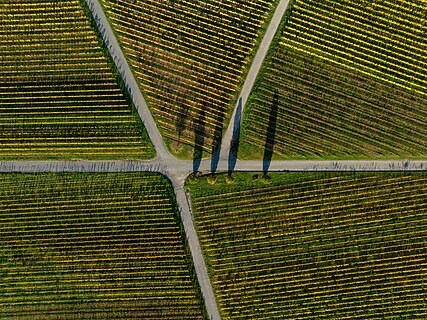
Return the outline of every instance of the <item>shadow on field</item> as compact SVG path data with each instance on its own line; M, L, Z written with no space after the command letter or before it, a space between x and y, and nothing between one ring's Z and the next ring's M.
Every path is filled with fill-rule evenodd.
M201 110L199 115L194 121L194 133L195 131L194 140L193 165L193 172L197 172L200 166L203 154L203 147L205 139L206 130L205 125L206 127L206 103L204 103Z
M211 168L211 173L215 173L217 169L220 157L221 145L222 141L223 127L223 123L225 118L225 114L226 113L222 112L221 113L218 117L218 123L215 127L212 149Z
M276 132L276 125L278 109L278 100L279 98L278 91L276 90L273 97L272 105L270 111L268 124L265 144L264 148L263 165L263 172L265 176L269 169L271 162L275 140Z
M188 107L183 103L181 104L179 104L178 113L175 125L178 133L178 143L180 143L180 139L183 131L184 131L186 127L186 123L188 116L189 112L188 111Z
M242 113L242 98L240 98L236 110L236 114L233 125L233 130L230 149L229 151L228 164L228 174L231 174L235 167L237 161L237 157L239 145L240 132Z

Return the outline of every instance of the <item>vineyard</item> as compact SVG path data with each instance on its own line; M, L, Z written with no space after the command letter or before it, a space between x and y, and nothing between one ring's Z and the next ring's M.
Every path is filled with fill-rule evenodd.
M261 178L256 180L254 174L242 173L236 175L234 184L225 184L226 178L219 176L214 186L208 185L206 177L190 181L189 186L192 196L196 223L212 281L223 319L409 319L427 319L426 289L427 273L427 176L423 173L300 173L272 174L270 179Z
M427 41L426 35L427 2L414 0L354 1L331 1L297 0L289 10L277 35L269 57L265 62L259 80L250 97L247 112L244 120L240 153L241 158L261 157L270 151L276 159L332 158L336 159L393 158L420 158L426 156L427 140Z
M194 149L210 153L220 144L223 126L227 124L245 74L249 68L251 59L261 38L266 25L278 1L274 0L226 1L212 0L208 1L140 0L131 1L123 0L111 1L101 1L134 70L148 104L171 151L181 157L189 157Z
M0 186L0 319L201 319L205 318L193 272L189 269L191 261L184 248L172 186L160 175L141 173L115 174L1 174Z
M27 0L23 1L3 0L0 9L0 159L130 159L153 158L154 152L144 128L119 82L108 56L90 20L88 11L83 0Z

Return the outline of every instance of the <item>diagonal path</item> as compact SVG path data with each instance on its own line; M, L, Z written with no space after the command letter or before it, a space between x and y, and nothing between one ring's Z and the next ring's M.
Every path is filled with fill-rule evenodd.
M98 0L86 0L99 30L114 62L129 93L141 119L155 148L158 158L163 159L169 159L173 158L166 148L163 140L152 115L140 90L137 82L131 70L123 52L103 10Z
M194 224L194 219L191 208L191 204L184 188L184 180L181 184L175 178L172 182L175 192L177 202L181 216L182 224L183 222L188 245L191 253L199 284L202 289L203 298L205 302L206 310L208 311L209 319L221 319L218 306L217 305L213 289L211 285L201 247Z
M254 58L238 99L226 132L223 137L220 154L220 159L229 159L231 146L235 144L238 137L238 133L240 129L241 118L244 110L245 105L251 92L253 86L267 54L269 50L272 41L275 35L283 17L289 3L289 0L280 0L278 5L267 29L260 45Z
M98 0L86 0L89 7L105 43L109 50L133 101L140 117L148 133L157 153L156 159L168 163L171 169L168 175L167 167L165 173L171 181L176 195L177 204L180 209L181 219L183 223L194 265L199 283L205 303L208 315L211 320L220 320L221 318L211 283L207 271L200 245L191 214L191 208L186 197L184 190L184 178L187 176L177 170L178 164L186 166L171 155L166 148L163 140L152 115L143 97L137 82L130 68L115 36L104 12Z

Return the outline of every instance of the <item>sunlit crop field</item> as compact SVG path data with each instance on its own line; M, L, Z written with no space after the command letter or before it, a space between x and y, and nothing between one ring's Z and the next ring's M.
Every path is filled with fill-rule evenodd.
M86 11L85 0L28 0L24 1L4 0L0 6L0 159L145 159L154 157L154 152L141 122L121 87L99 39Z
M147 173L99 174L0 174L0 319L123 319L205 319L204 313L190 258L185 248L172 187L163 176Z
M379 173L295 173L271 174L271 179L252 180L253 174L244 173L235 175L234 185L227 184L224 177L219 176L215 185L209 185L206 178L190 181L189 186L192 197L196 224L223 319L406 319L423 319L427 317L426 291L425 284L427 280L427 174Z
M276 41L271 50L271 55L266 61L257 85L252 93L244 120L240 154L241 158L262 157L266 150L273 149L273 157L283 159L296 158L341 158L421 158L427 156L427 45L426 34L427 2L414 0L356 1L337 1L297 0L286 16L286 20L278 32Z
M130 61L148 104L151 109L171 151L179 156L188 157L195 147L210 153L218 145L222 135L223 125L227 123L241 86L264 29L277 4L278 0L212 1L199 1L139 0L133 1L119 0L115 1L101 0L106 12Z

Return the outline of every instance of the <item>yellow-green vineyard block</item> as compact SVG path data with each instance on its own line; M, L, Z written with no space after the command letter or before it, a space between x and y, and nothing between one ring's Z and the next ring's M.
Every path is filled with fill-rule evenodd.
M329 1L295 0L286 13L247 105L243 123L239 157L244 158L291 159L388 159L425 158L427 154L427 43L425 35L427 28L425 24L427 5L426 1L370 1L366 0L352 1Z
M147 134L130 100L127 96L105 48L97 34L96 28L91 24L91 19L84 0L40 1L9 1L2 1L0 11L0 159L146 159L154 157L154 151Z
M219 144L224 126L228 123L233 108L253 56L277 4L278 0L224 1L199 1L139 0L133 1L119 0L115 1L100 0L117 34L150 108L171 152L180 157L191 157L195 144L209 154ZM203 142L199 141L203 135Z
M205 319L201 297L189 255L186 250L172 187L168 181L160 175L144 173L111 173L107 174L0 174L0 319L166 319Z
M186 182L192 197L195 220L202 248L223 319L243 320L300 319L423 319L427 317L427 306L425 298L425 284L427 280L427 173L286 173L274 174L234 173L232 183L227 176L218 176L212 185L212 178L194 178Z

